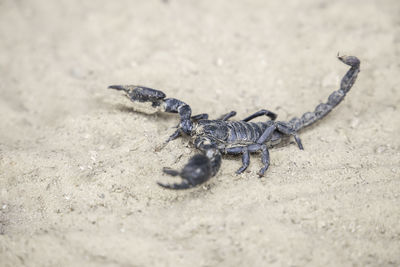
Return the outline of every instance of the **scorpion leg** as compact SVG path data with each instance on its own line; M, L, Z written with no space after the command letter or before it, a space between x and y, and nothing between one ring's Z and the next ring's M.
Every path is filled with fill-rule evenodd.
M177 129L166 141L165 143L167 143L176 139L181 136L181 132L180 129Z
M209 116L209 115L205 113L200 113L202 114L195 115L190 118L195 121L202 120L207 120Z
M237 155L242 154L242 165L236 172L236 174L239 174L246 170L250 163L250 160L249 151L247 147L239 146L237 147L231 147L226 149L225 152L226 154L233 155Z
M260 177L262 177L269 166L269 153L266 145L264 144L259 144L255 143L250 145L246 147L234 147L226 149L225 153L233 155L242 154L242 160L243 164L241 168L240 168L235 172L238 174L242 173L249 166L250 160L249 154L253 152L256 152L261 150L262 156L262 162L264 165L264 167L260 169L259 173L258 173Z
M304 149L300 138L299 137L297 133L289 123L283 122L278 122L276 123L277 127L277 130L282 133L288 135L292 135L294 138L300 150L302 150Z
M188 163L184 167L181 172L174 170L164 168L164 173L174 176L178 176L178 174L182 179L182 183L166 184L158 182L159 185L165 188L170 189L187 189L206 182L210 178L214 176L218 171L220 167L221 163L221 154L216 145L211 143L209 139L203 138L199 138L195 140L195 146L201 150L204 154L198 154L189 159Z
M274 113L270 111L263 109L249 116L242 120L243 121L247 122L251 120L260 116L266 115L268 117L272 120L275 120L277 118L277 114Z
M261 148L262 162L264 165L264 167L259 170L258 174L260 178L264 175L265 171L269 168L270 160L269 152L267 147L264 143L262 146L261 144Z
M223 115L222 116L217 119L219 120L226 121L235 116L236 115L236 111L232 111L228 113Z
M256 143L261 145L262 144L266 142L271 138L274 131L275 131L277 127L274 123L274 125L269 126L263 133L259 138Z
M248 147L243 147L242 150L242 167L239 168L236 172L236 174L240 174L244 171L246 170L250 163L250 154L248 149L246 148Z

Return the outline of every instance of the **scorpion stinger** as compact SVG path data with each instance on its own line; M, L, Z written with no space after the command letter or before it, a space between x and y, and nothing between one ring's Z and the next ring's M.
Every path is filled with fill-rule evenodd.
M190 106L180 100L173 98L169 98L161 91L145 87L129 85L127 86L113 85L108 88L126 92L126 96L133 102L144 108L134 107L138 111L154 113L154 110L171 113L178 113L180 117L178 128L169 138L167 142L175 139L182 135L189 136L196 148L203 152L192 157L181 171L164 168L164 173L173 176L179 176L183 179L181 183L170 184L158 183L162 187L170 189L187 189L203 183L216 174L220 167L222 154L242 155L242 166L237 170L237 174L244 172L250 164L250 153L260 152L263 166L258 173L261 178L269 167L270 163L269 149L280 142L284 138L293 136L299 148L303 149L302 143L298 135L298 131L312 124L326 116L329 112L341 102L352 87L360 70L360 60L353 56L338 56L339 60L351 67L342 79L339 90L330 94L326 103L319 104L313 112L307 112L300 118L294 118L288 122L284 121L276 121L277 114L265 109L256 112L242 120L230 121L229 119L237 114L234 110L215 120L209 120L206 113L193 116ZM255 118L266 115L270 120L259 122L250 122Z

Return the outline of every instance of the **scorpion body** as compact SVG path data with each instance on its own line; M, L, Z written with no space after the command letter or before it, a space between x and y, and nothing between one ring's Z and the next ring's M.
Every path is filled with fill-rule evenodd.
M339 90L333 92L328 98L327 102L319 104L314 111L305 113L300 119L296 117L287 122L283 121L276 121L277 115L271 111L263 109L239 121L230 121L229 119L235 116L236 112L232 111L215 120L208 120L208 113L192 116L191 107L179 99L169 98L161 91L145 87L129 85L125 86L117 85L108 86L109 88L123 91L130 100L136 103L149 104L146 108L169 113L178 113L180 117L180 123L177 130L170 136L166 143L175 139L182 135L190 136L195 147L204 153L192 157L182 170L178 171L167 168L162 169L165 173L174 176L179 176L183 179L181 183L168 184L158 183L161 187L172 189L187 189L203 183L216 174L220 167L223 154L242 155L242 166L235 172L240 175L250 164L250 153L260 152L263 166L258 173L261 178L270 165L269 149L288 136L293 136L300 150L304 148L298 135L298 131L310 125L324 117L336 106L342 101L353 85L360 70L360 60L353 56L338 56L339 60L351 67L342 79ZM251 120L261 116L267 116L270 120L262 122L251 122Z
M195 131L196 131L196 137L209 138L211 143L215 143L218 149L225 154L234 154L235 148L240 147L245 147L256 143L268 128L274 125L274 121L261 122L253 123L255 122L237 121L228 121L216 120L212 121L208 120L202 120L197 123ZM275 131L272 135L270 139L265 142L268 148L280 143L284 136L279 132Z

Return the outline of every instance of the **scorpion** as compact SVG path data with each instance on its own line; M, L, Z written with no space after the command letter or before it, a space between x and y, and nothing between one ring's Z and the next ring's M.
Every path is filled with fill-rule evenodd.
M215 176L220 168L223 154L236 155L242 155L242 166L235 172L239 174L246 170L250 163L250 153L260 152L263 166L258 173L261 178L270 166L269 148L275 147L284 138L293 137L299 149L303 151L303 146L298 134L299 130L311 125L324 117L341 102L352 87L360 70L360 60L354 56L337 56L338 60L351 67L342 79L340 85L340 89L330 94L326 103L320 103L313 112L306 112L300 118L295 117L289 121L276 121L277 115L273 112L263 109L241 120L235 121L229 119L235 116L236 112L232 111L214 120L208 120L208 114L204 113L193 116L191 107L183 101L173 98L169 98L161 91L141 86L129 85L112 85L108 88L125 92L125 97L141 106L135 110L145 112L143 108L157 112L178 113L180 121L176 131L169 137L165 144L181 136L189 136L195 147L202 152L191 157L186 165L179 171L164 167L163 172L169 175L181 177L181 183L166 183L156 182L162 187L169 189L186 189L194 187L203 183ZM255 118L266 115L270 120L260 122L250 122Z

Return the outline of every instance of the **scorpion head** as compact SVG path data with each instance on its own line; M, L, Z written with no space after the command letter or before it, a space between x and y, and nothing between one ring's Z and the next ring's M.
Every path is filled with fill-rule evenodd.
M201 136L205 136L211 139L223 141L227 139L229 134L229 130L225 123L221 121L220 121L201 120L198 124L197 123L194 132L192 135Z
M189 120L184 120L180 122L179 128L186 134L191 136L192 134L193 136L193 123Z

